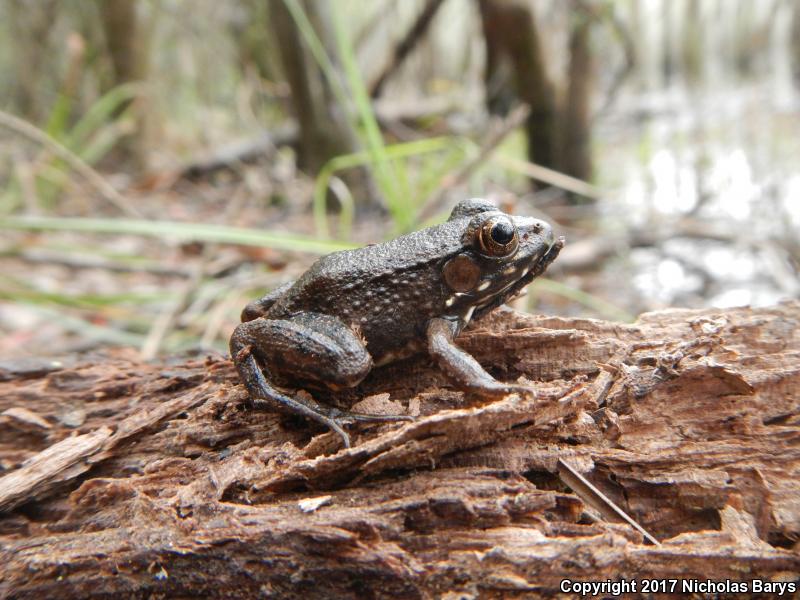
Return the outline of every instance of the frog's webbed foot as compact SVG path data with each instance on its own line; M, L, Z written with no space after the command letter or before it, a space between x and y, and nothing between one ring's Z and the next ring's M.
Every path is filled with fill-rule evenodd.
M486 372L480 364L469 354L457 346L454 341L456 323L439 317L429 321L427 330L428 348L431 355L449 378L461 389L486 397L502 397L509 394L534 395L535 391L529 387L519 384L499 382Z
M263 370L279 369L280 373L325 384L348 387L358 384L371 369L372 360L358 337L338 319L323 315L304 314L289 320L274 320L259 318L240 324L233 333L230 346L231 355L241 379L247 389L254 406L262 406L311 419L336 432L342 439L345 447L351 447L349 436L343 426L356 422L409 421L409 417L358 414L322 405L311 399L297 398L289 396L271 384L265 376Z
M353 412L342 409L317 405L318 412L324 416L325 420L320 422L327 425L341 437L346 448L351 447L349 436L343 429L345 426L358 423L410 422L414 420L413 417L405 415L377 415Z
M249 371L254 369L255 375L254 380L259 392L255 398L251 391L251 400L254 407L264 406L269 409L276 409L293 414L305 417L324 425L336 433L341 438L345 448L351 448L351 442L349 434L345 431L344 427L357 422L370 423L413 421L413 417L402 415L374 415L352 412L341 409L321 405L309 399L293 398L282 393L269 383L252 355L244 358L245 368ZM251 386L247 385L249 391Z

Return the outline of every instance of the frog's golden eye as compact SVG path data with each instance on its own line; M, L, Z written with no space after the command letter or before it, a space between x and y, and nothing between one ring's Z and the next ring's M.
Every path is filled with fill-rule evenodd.
M479 238L480 244L485 253L492 256L507 256L514 253L518 247L518 235L517 230L511 220L504 216L498 216L487 220L482 226L480 231Z

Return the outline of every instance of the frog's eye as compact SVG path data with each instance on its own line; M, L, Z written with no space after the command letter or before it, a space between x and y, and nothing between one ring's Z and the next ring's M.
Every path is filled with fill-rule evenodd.
M513 223L506 216L499 216L488 219L481 228L479 238L481 247L488 255L495 256L507 256L515 252L518 247L518 237L517 230Z

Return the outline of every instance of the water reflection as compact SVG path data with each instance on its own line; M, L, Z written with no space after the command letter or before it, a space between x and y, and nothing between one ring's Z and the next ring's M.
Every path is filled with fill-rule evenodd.
M604 212L610 228L618 229L620 220L639 234L628 261L618 261L609 267L618 283L621 268L627 270L632 289L639 296L641 305L626 308L648 310L670 305L728 307L746 304L767 305L798 294L797 266L791 257L800 229L800 112L797 98L789 104L784 94L773 94L774 87L764 86L747 89L733 88L725 92L666 92L660 97L651 93L628 99L598 129L597 169L601 186L617 190ZM625 120L626 113L638 118Z

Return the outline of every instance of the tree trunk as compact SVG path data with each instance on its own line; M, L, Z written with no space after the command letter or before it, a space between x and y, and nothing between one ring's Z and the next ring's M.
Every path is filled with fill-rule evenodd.
M315 176L330 159L337 156L354 153L361 150L356 132L347 112L348 108L338 104L330 85L304 41L302 34L283 0L271 0L270 7L274 33L278 41L284 73L291 91L291 110L299 125L300 137L298 163L301 168ZM338 65L337 53L334 47L330 11L338 9L326 0L303 0L302 6L333 64ZM341 175L353 192L353 196L362 207L379 202L379 193L367 169L357 167Z
M790 61L795 88L800 89L800 0L795 0L793 8L791 32L789 42L790 46L789 50L790 56Z
M8 80L14 83L13 102L20 115L37 124L44 116L45 107L42 102L43 95L50 101L54 90L47 90L50 94L44 95L42 87L42 70L46 64L46 57L50 49L48 41L55 22L60 4L55 0L43 0L33 3L22 0L11 0L6 7L10 25L9 29L13 34L13 43L9 46L14 55L10 65L15 71Z
M146 81L149 70L148 49L148 33L141 25L136 0L99 0L98 6L113 74L106 91L123 84ZM148 108L147 96L141 93L133 102L134 118L136 123L133 134L123 140L119 147L126 159L130 160L138 171L147 171L148 162L150 134L153 128L152 113ZM118 112L125 110L129 105L121 106Z
M591 180L592 172L591 149L591 95L593 87L593 68L590 42L592 21L588 14L577 13L574 17L569 40L570 57L566 103L562 118L562 169L567 174L586 181Z
M674 79L676 70L676 49L677 43L675 39L676 35L673 14L676 5L673 0L661 0L661 10L662 14L661 19L663 28L661 69L663 78L662 87L669 87L672 83Z
M681 44L682 65L685 79L690 85L696 85L702 81L704 73L704 29L702 3L689 0L686 4Z
M557 110L554 87L548 76L545 58L534 15L529 3L518 0L480 0L482 23L487 50L486 91L490 111L501 114L508 111L516 98L529 105L531 110L527 121L528 155L531 162L550 168L558 168L557 143Z
M769 308L694 311L674 310L644 315L632 325L495 311L463 334L458 343L501 378L529 380L537 396L478 403L448 388L441 373L423 357L376 370L358 389L336 397L364 412L403 412L420 415L413 423L363 426L353 429L354 448L340 451L338 437L306 423L245 409L245 395L228 360L219 357L160 365L139 363L119 353L114 356L0 363L0 505L0 598L214 597L337 598L450 598L563 596L562 581L636 580L676 579L679 592L690 581L795 581L800 572L800 315L800 301ZM559 478L559 459L581 473L662 543L648 546L637 528L599 517L583 487Z

